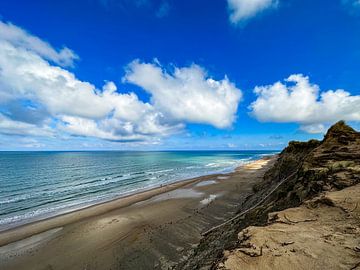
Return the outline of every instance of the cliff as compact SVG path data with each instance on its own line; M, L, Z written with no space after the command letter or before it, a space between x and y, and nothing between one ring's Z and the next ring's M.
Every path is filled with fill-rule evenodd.
M204 233L204 237L198 246L184 256L184 260L176 267L180 269L317 269L332 266L332 269L355 269L360 266L360 223L358 206L360 194L359 184L360 180L360 134L341 121L330 128L322 141L311 140L307 142L291 142L279 155L275 164L265 175L263 181L254 187L254 194L249 197L239 210L237 215L230 220ZM343 257L340 261L337 256Z

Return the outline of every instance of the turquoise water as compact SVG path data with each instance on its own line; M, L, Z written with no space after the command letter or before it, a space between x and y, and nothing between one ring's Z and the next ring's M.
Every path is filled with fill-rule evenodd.
M217 151L180 151L176 152L0 152L0 231L5 229L32 221L67 212L101 202L134 193L151 188L193 177L215 173L225 173L244 163L272 153L268 151L233 151L229 152Z

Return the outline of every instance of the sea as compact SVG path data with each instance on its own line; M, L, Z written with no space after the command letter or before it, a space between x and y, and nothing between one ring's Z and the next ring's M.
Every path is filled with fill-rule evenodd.
M268 155L276 154L276 151L189 151L139 152L110 151L74 152L44 152L0 152L0 231L38 220L65 213L160 186L195 177L217 173L227 173L233 171L236 167Z

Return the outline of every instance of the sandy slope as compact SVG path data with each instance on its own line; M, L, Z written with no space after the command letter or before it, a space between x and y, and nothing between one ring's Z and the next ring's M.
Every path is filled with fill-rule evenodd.
M360 184L340 191L330 192L306 202L299 207L269 214L269 224L264 227L251 226L241 231L238 235L241 245L237 249L230 251L225 251L225 261L219 264L218 269L320 269L360 269Z

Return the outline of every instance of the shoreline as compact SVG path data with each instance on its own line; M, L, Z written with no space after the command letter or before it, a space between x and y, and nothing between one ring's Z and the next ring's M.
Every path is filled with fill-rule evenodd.
M277 155L271 157L267 156L239 167L233 173L207 175L172 184L131 196L94 206L68 214L26 225L0 233L0 268L9 270L26 269L32 270L45 269L98 269L100 265L102 269L169 269L182 259L183 251L191 249L200 243L204 231L229 219L241 208L248 206L248 197L254 193L254 186L262 181L264 175L275 162Z
M231 172L210 174L187 179L181 180L161 186L155 187L127 195L91 205L68 212L33 221L13 227L5 229L0 231L0 247L47 231L65 226L72 223L103 214L121 208L127 207L137 203L145 201L162 194L204 181L221 176L230 176L235 173L240 169L246 166L251 167L253 164L255 169L259 168L256 164L264 160L268 160L277 155L275 154L272 155L264 156L258 159L250 161L235 168Z
M217 172L207 172L204 174L189 176L182 178L182 177L172 180L168 181L167 183L161 184L152 185L135 190L127 192L121 193L117 195L106 198L99 199L86 202L82 202L75 205L70 205L60 209L43 213L36 216L32 216L11 222L0 224L0 236L2 232L4 232L34 223L69 214L89 208L107 203L132 196L137 194L141 194L145 192L154 190L160 188L183 182L192 181L205 177L210 176L224 175L236 172L237 169L245 165L261 159L270 157L278 154L279 153L272 153L260 155L256 159L244 160L246 161L240 160L242 164L239 164L234 167L230 167Z

